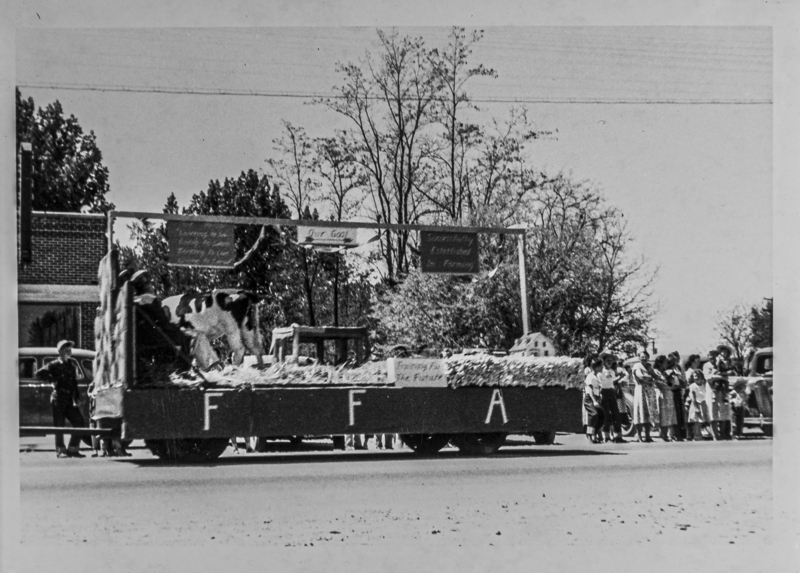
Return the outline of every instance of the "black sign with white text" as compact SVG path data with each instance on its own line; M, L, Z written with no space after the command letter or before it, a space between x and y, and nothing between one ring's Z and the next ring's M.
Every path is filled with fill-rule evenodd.
M479 272L478 233L462 233L421 231L421 269L423 273L458 274L475 274Z
M214 268L232 268L235 261L234 232L234 225L186 221L167 221L167 234L169 241L169 264L177 266L200 266Z

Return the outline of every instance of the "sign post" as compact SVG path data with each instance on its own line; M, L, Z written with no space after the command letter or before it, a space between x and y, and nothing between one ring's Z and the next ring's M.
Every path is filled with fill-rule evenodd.
M523 335L528 335L530 331L528 302L527 291L526 268L525 258L526 242L525 234L520 234L518 238L519 268L520 281L523 328Z

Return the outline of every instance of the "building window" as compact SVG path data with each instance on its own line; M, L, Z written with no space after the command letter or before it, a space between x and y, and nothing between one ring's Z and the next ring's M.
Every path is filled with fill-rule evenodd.
M534 343L534 347L537 347L538 349L538 341L535 341Z
M80 332L80 304L57 304L19 303L18 308L18 343L19 347L54 347L58 341L65 339L74 341L77 347L81 347Z
M549 356L549 351L545 350L544 352L544 356Z

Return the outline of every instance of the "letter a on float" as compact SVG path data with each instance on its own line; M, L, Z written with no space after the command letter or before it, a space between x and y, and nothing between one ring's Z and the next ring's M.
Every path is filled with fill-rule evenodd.
M494 407L498 405L500 406L501 413L503 421L505 425L508 421L507 415L504 403L500 389L494 389L488 411L486 419L485 424L489 424L494 410Z
M211 405L210 400L213 397L220 397L224 395L221 393L205 393L204 396L204 402L205 406L204 413L204 430L206 431L210 430L210 411L218 409L218 405Z

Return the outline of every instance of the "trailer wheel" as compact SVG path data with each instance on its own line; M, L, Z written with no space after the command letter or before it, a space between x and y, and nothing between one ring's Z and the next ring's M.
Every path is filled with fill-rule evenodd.
M452 437L451 440L456 447L458 447L462 454L471 455L484 456L493 454L501 447L505 440L507 433L497 432L495 433L473 434L460 434Z
M533 438L536 445L551 445L555 442L556 432L554 431L538 431L530 433Z
M450 436L442 434L405 434L400 436L402 441L417 454L422 455L431 455L438 452L447 445L450 440Z
M168 439L144 440L147 446L153 454L161 459L194 463L209 461L216 459L224 452L228 445L228 438L186 438L182 439Z

